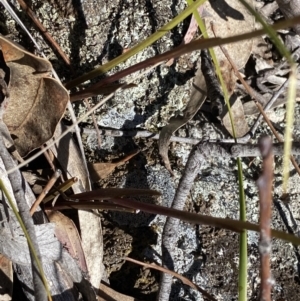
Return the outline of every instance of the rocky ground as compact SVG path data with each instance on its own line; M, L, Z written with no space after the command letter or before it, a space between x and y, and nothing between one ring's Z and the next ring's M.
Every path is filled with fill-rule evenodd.
M46 2L32 0L31 5L40 20L70 58L72 65L68 67L48 45L16 3L15 7L20 17L40 44L63 82L82 74L116 57L153 33L185 8L185 1L116 0L108 1L84 0L53 0ZM147 130L156 133L166 124L171 116L180 114L188 100L199 57L199 51L182 56L170 67L162 65L136 81L137 87L119 92L105 105L96 112L96 120L100 127L127 130ZM136 214L109 212L102 212L102 221L104 236L104 262L111 285L117 290L144 300L154 300L158 287L159 273L122 261L124 255L144 261L160 263L160 239L165 218L142 213ZM171 164L175 174L173 179L163 165L158 152L157 141L147 138L139 138L103 136L99 147L96 134L84 134L83 139L88 162L105 162L119 158L137 148L142 151L97 185L103 187L128 187L157 189L163 195L156 201L163 205L170 205L190 151L191 145L171 142L169 152ZM182 222L177 230L180 238L176 247L175 270L189 278L215 296L219 300L237 300L238 284L238 264L239 252L238 235L225 230L199 225L195 226ZM237 166L235 159L212 158L196 180L186 203L186 210L218 217L239 218ZM274 279L273 300L297 300L300 292L299 267L299 249L288 244L274 239L271 263ZM291 168L290 191L290 203L281 202L282 159L276 156L274 204L272 228L297 232L300 209L298 199L299 191L299 175ZM189 24L189 18L154 44L108 73L110 74L170 49L180 44ZM247 158L243 161L244 186L247 202L247 219L252 222L258 222L258 195L255 182L260 174L261 162L260 158ZM200 139L205 136L212 138L229 137L210 113L200 112L175 135ZM257 300L259 283L258 235L250 232L248 238L249 263L248 300ZM35 52L34 47L27 36L0 5L0 34L7 35L30 51ZM174 280L171 300L203 300L201 295ZM279 128L284 128L285 109L282 105L272 112L273 119ZM249 77L256 73L254 59L252 55L242 72ZM300 133L299 113L300 107L296 104L294 135L296 139ZM83 101L75 104L78 117L87 110ZM274 63L279 61L278 55L266 39L265 41L271 50L269 54ZM271 133L263 124L251 142L264 133ZM91 117L80 127L93 128ZM89 99L90 104L96 104L100 97ZM272 18L280 18L280 13L276 10ZM264 4L257 1L256 6L260 9ZM250 125L254 118L249 117L247 121ZM252 86L259 91L253 81Z

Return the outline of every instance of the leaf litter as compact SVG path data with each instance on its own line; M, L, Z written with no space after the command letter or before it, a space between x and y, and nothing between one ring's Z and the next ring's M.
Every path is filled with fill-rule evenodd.
M216 193L215 198L217 199L213 202L217 203L220 201L224 201L224 198L220 197L220 195L215 192L215 189L210 185L209 181L213 181L213 183L211 184L217 185L216 180L213 179L213 176L217 177L216 176L214 173L215 172L213 168L211 172L208 170L207 172L209 173L205 176L204 174L204 182L206 181L205 178L207 178L207 186L209 186L212 192ZM230 194L226 193L229 191L234 187L226 186L227 184L228 186L228 182L224 180L226 179L221 177L221 182L223 181L224 182L223 186L221 185L224 189L227 199L227 201L228 201L232 200ZM201 199L205 198L208 199L212 198L212 196L207 195L207 192L203 190L199 189L202 191L202 195L200 192L200 196L198 193L198 197L200 197L200 201L197 201L200 205L205 207L206 206L200 203L204 201L201 201ZM212 211L209 213L218 214L218 210L220 210L216 204L212 203L210 204L212 205L208 205L208 211ZM214 166L214 164L222 164L222 160L220 161L218 161L212 162L212 169ZM255 200L255 198L254 197L250 204L250 206L254 206ZM130 97L131 96L135 96L135 95L129 92L129 96L128 94L125 95ZM226 207L227 212L231 212L229 208L231 207ZM190 122L193 126L195 123L196 122L190 121ZM187 125L188 129L188 130L192 130L192 128ZM175 174L178 174L178 170L176 167ZM224 213L221 209L221 212L219 212L220 215L224 214ZM178 150L175 149L175 153L179 154ZM196 183L196 187L198 184L198 188L201 183ZM235 178L231 178L229 175L229 179L230 177L233 182ZM198 135L197 131L194 130L194 134L195 133ZM172 160L172 163L174 167L174 160ZM163 67L161 70L164 71ZM201 135L201 129L199 132L200 132ZM184 133L184 131L180 132L183 133ZM222 249L222 245L218 245L221 246ZM224 186L225 184L225 188Z
M63 116L69 99L68 93L63 86L58 83L55 79L51 78L51 73L52 67L49 61L35 56L17 46L5 38L0 35L0 48L2 51L4 60L9 68L9 85L8 83L9 95L8 103L3 118L14 140L15 145L21 156L25 156L31 151L39 147L50 139L53 135L57 124Z

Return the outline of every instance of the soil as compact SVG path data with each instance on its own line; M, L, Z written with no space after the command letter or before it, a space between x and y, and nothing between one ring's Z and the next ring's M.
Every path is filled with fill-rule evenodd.
M62 81L66 82L116 57L156 31L185 8L185 1L115 0L108 1L84 0L63 0L39 1L31 0L31 5L38 18L70 58L71 66L66 65L56 51L52 50L26 15L13 0L14 9L41 47ZM148 130L156 133L167 124L170 117L181 113L188 100L199 57L199 51L181 57L170 67L162 65L136 81L137 87L119 92L95 113L98 127L126 130ZM159 279L159 272L141 267L123 260L127 256L143 261L161 263L160 240L165 217L141 213L135 214L115 212L101 212L104 240L104 263L110 284L116 290L143 300L155 300ZM163 195L157 200L144 198L139 200L169 206L172 200L191 148L189 144L171 143L169 149L170 162L175 174L173 179L163 165L159 155L157 141L149 139L103 136L99 147L96 134L83 135L86 155L89 162L106 162L117 159L137 148L142 151L127 163L119 167L109 176L95 185L99 187L128 187L157 189ZM179 236L174 259L175 271L189 278L220 300L238 300L238 280L239 238L237 234L221 229L181 222L179 229L174 229ZM237 166L235 159L212 158L196 180L186 203L186 210L218 217L239 219ZM274 283L272 300L297 300L300 292L299 260L300 256L298 248L278 240L273 240L272 256L271 260ZM282 158L276 157L275 173L274 204L272 228L297 233L300 208L298 200L299 190L299 177L291 166L290 191L290 203L281 202ZM180 44L190 22L188 18L157 42L107 73L112 74L145 59L164 52ZM213 114L200 111L175 135L200 139L205 136L213 138L229 137ZM255 183L260 173L262 161L258 158L243 158L244 188L247 200L247 220L257 223L259 215L257 187ZM248 270L248 300L257 300L260 280L259 271L258 234L249 231L248 242L249 263ZM27 36L0 5L0 33L9 36L31 52L36 53L34 46ZM174 280L170 300L204 300L201 295L185 286L179 280ZM257 58L253 54L242 71L255 89L259 90L254 82L259 73L255 70ZM278 128L284 128L285 109L281 105L272 112L272 117ZM262 60L271 60L278 65L280 59L268 39L263 39L264 44L272 50ZM300 106L296 104L294 138L300 135ZM265 125L261 125L251 142L255 143L261 134L271 134ZM88 110L82 101L74 104L78 117ZM81 128L93 128L92 118L88 118ZM102 95L88 100L92 105L101 100ZM250 125L255 117L248 117L247 121ZM276 18L281 15L277 10L272 16ZM257 1L256 6L261 8L263 3ZM283 38L289 35L285 32Z

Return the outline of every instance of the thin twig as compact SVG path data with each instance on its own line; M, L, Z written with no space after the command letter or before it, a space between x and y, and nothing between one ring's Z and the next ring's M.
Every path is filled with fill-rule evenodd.
M147 138L157 140L159 139L159 134L157 134L144 130L117 130L101 128L98 127L98 128L100 135L106 136L117 137L124 137L143 138ZM199 143L200 139L171 136L170 141L175 142L183 143L192 144L194 145ZM92 134L97 134L98 130L97 132L95 129L85 128L83 130L83 134L91 135Z
M47 184L44 188L41 193L35 201L30 210L31 217L33 215L37 208L43 200L55 183L62 173L60 169L56 170Z
M101 210L107 210L125 212L136 214L139 213L140 210L124 206L119 206L109 202L85 201L74 202L66 201L59 201L53 205L49 203L45 204L45 208L47 209L54 210L64 210L68 209L85 210L90 210L94 209Z
M123 258L127 261L129 261L137 264L142 266L161 271L162 272L167 273L177 278L187 285L203 294L203 296L204 296L210 300L215 301L217 301L213 296L203 289L197 285L195 284L187 278L173 271L169 270L154 263L149 264L147 263L142 262L129 257L127 257Z
M280 88L272 97L267 103L264 108L264 112L265 112L272 108L273 105L285 89L288 83L288 80L285 81L285 82ZM264 118L264 116L261 112L260 114L252 127L250 131L250 135L253 136L262 119ZM250 96L258 101L256 95L258 95L253 93L253 89L246 83L246 87L244 88L248 87L252 94L250 94ZM256 104L258 107L257 103L256 101ZM260 112L262 111L258 108L260 111Z
M17 0L20 5L22 8L28 15L32 20L34 23L40 30L42 34L48 41L52 46L60 55L67 65L71 66L69 58L67 56L56 41L55 41L42 24L28 5L22 0Z
M8 0L0 0L0 1L2 4L7 10L11 15L13 18L20 26L30 38L35 46L36 46L37 50L41 53L44 58L46 59L46 57L43 53L40 47L33 37L27 29L26 27L11 7L7 1Z
M206 142L219 145L222 147L226 148L226 153L224 153L224 156L229 157L255 157L260 156L260 152L257 144L245 144L244 141L240 142L238 138L238 143L234 143L234 139L210 139ZM124 130L116 130L106 129L100 128L100 134L105 136L120 137L149 138L147 139L158 139L158 135L152 133L148 131ZM198 144L202 140L193 138L172 136L170 141L174 142L185 143L194 145ZM273 149L274 155L283 155L283 142L280 142L273 144ZM300 142L293 142L291 153L294 155L300 155ZM83 134L94 134L96 133L95 129L88 129L87 128L83 129ZM222 156L217 149L216 152L212 151L211 156L215 156L217 157Z
M262 107L259 103L256 103L261 113L262 115L263 113L265 119L272 131L275 136L279 142L283 142L283 139L282 139L274 128L265 114ZM290 155L290 159L293 165L299 176L300 176L300 169L293 155Z
M260 300L265 301L271 301L271 291L272 283L270 267L271 241L271 230L270 226L271 222L272 193L273 177L273 164L274 160L272 152L272 145L270 137L263 137L259 142L262 158L263 156L263 169L262 173L257 182L258 190L259 188L260 208L260 236L259 249L261 260L261 277Z
M46 150L44 153L44 155L53 172L55 172L56 169L53 163L49 154L49 150ZM44 146L41 146L41 149L44 149Z

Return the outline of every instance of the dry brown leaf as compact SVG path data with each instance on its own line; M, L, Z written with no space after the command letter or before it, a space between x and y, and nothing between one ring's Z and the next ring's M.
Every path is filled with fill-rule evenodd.
M82 243L82 245L87 263L91 283L94 287L98 287L101 280L104 269L102 260L103 256L103 238L100 217L91 211L78 210L78 213ZM82 161L81 155L76 145L71 132L62 138L57 144L51 147L51 150L60 164L61 168L66 174L68 179L77 176L78 180L72 187L74 193L84 192L90 189L89 181L89 177ZM67 128L61 120L54 134L54 138L59 137Z
M250 14L240 1L232 0L220 1L218 0L211 0L204 3L204 9L208 12L208 16L206 16L205 20L208 36L211 38L215 37L214 33L215 31L216 36L223 38L248 32L254 29L255 21L254 16ZM234 59L235 64L238 69L242 68L248 60L252 50L253 40L249 39L235 43L227 44L226 49L230 57ZM233 74L231 66L220 47L214 47L214 51L220 66L222 75L230 94L231 94L236 80ZM211 22L213 22L213 31L212 29ZM251 5L252 1L248 1Z
M168 147L170 139L173 133L185 124L191 119L192 119L204 102L206 98L206 87L205 80L199 66L194 79L192 88L191 95L190 99L184 111L183 112L183 116L172 117L169 121L169 124L164 127L161 131L159 137L159 152L161 156L166 167L171 174L173 174L170 164L168 156Z
M245 103L244 102L243 107L245 115L255 115L260 113L260 112L257 106L254 101L249 101ZM279 97L277 100L266 112L267 113L271 111L275 108L286 103L286 98L282 97ZM295 101L298 102L300 102L300 94L298 90L297 92Z
M67 90L59 83L54 79L50 77L51 73L52 67L49 61L38 57L24 50L17 45L0 35L0 47L5 61L10 70L9 89L9 94L8 103L3 118L14 140L15 145L21 156L25 156L29 152L45 143L52 137L56 127L63 115L69 98Z
M90 164L89 167L90 176L92 181L96 182L107 177L108 175L114 171L114 169L122 165L140 152L137 150L121 159L116 162L110 163L98 163Z
M103 283L101 283L98 291L97 298L98 301L139 301L139 300L133 297L128 296L115 291L107 285Z
M238 138L242 137L248 133L249 132L249 128L245 118L244 110L243 105L240 99L235 97L234 101L230 101L231 106L231 110L233 118L233 121L235 129L236 138ZM223 121L223 125L229 133L233 136L232 127L230 117L228 112L226 109L226 113L222 120Z
M82 248L80 236L74 223L72 220L60 212L58 211L46 210L46 213L50 221L56 225L55 230L55 235L57 238L68 252L77 262L82 272L86 273L87 275L88 271L84 253Z
M12 300L13 282L13 275L12 262L7 258L4 255L0 254L0 301L8 301Z

